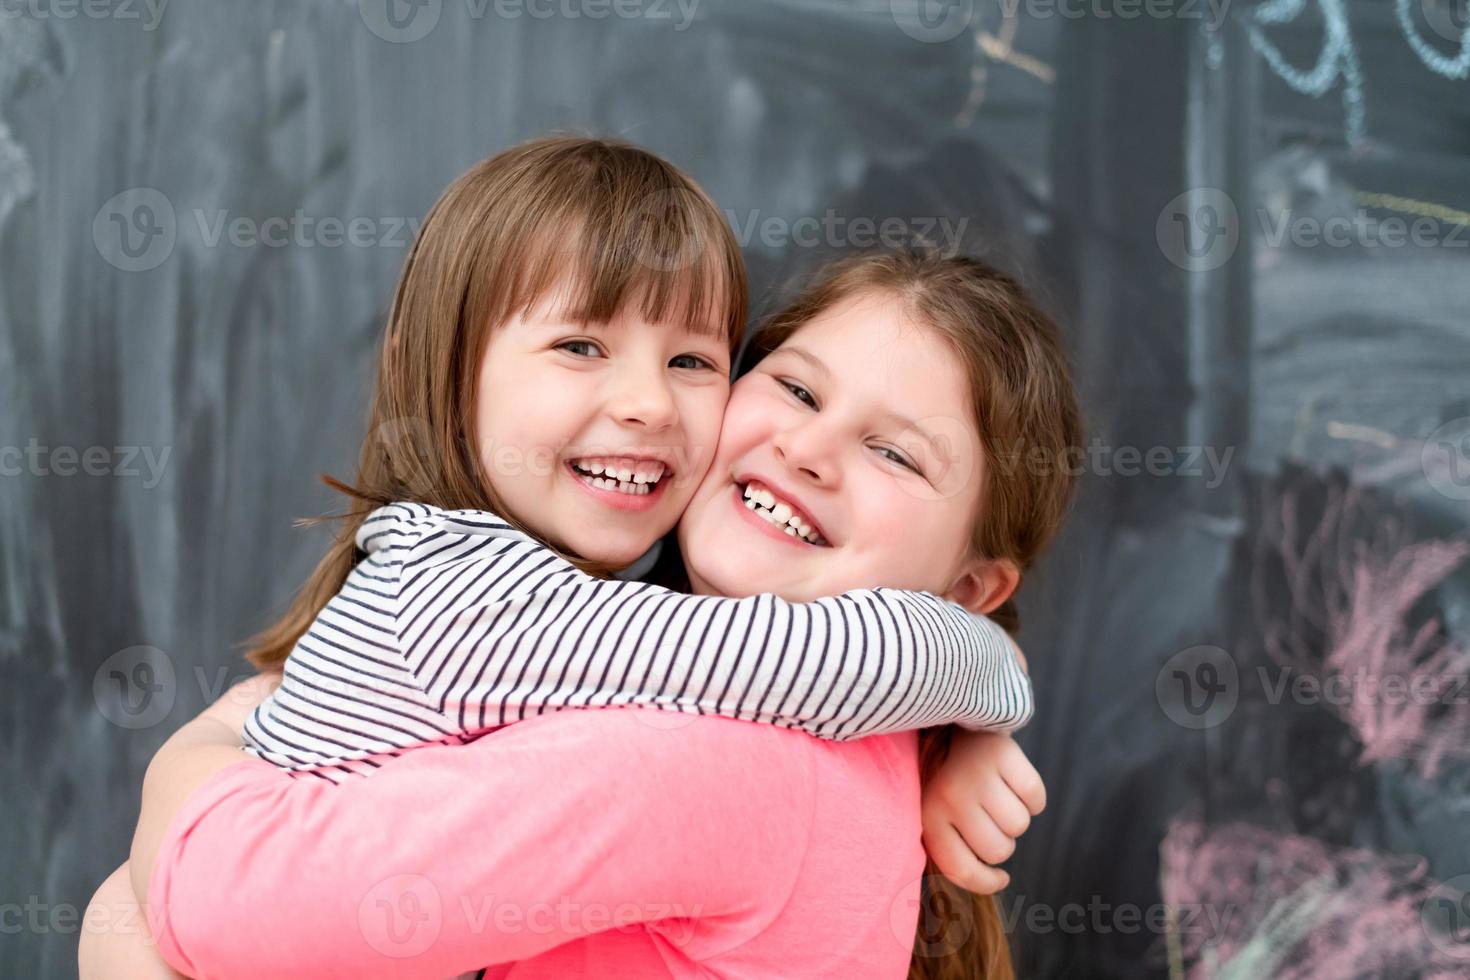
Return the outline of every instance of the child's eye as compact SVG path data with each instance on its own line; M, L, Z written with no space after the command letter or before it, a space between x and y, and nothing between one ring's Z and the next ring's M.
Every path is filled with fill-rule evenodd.
M567 350L572 353L571 348L577 347L590 349L593 353L589 355L577 355L580 356L597 356L600 350L597 344L588 340L571 340L560 343L555 348L559 350Z
M698 369L702 368L711 370L715 370L715 366L712 362L705 358L697 355L689 354L683 354L677 356L671 360L671 364L677 367L683 367L693 369ZM681 362L693 362L691 363L679 363Z
M876 446L875 449L881 454L887 454L888 458L918 475L922 475L917 465L911 461L902 453L890 447L882 446Z
M814 397L809 390L798 384L779 379L777 379L778 383L795 397L814 409L818 408L817 404Z

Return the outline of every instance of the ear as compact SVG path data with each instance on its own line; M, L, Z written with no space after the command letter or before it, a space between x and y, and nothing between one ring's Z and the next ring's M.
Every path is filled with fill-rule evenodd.
M1008 600L1020 584L1021 572L1010 559L995 559L973 558L968 560L942 597L958 604L977 614L988 614Z

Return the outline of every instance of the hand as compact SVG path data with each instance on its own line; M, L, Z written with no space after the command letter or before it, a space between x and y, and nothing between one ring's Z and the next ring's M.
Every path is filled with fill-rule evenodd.
M223 725L231 731L239 742L243 744L243 729L246 720L256 707L265 700L281 683L284 674L279 669L257 675L235 684L198 716L198 720L210 719Z
M955 885L983 896L1001 891L1009 882L1009 874L995 867L1014 853L1016 841L1028 828L1031 819L1045 808L1045 788L1040 776L1013 739L997 732L955 732L946 760L925 785L921 804L924 847L942 874Z

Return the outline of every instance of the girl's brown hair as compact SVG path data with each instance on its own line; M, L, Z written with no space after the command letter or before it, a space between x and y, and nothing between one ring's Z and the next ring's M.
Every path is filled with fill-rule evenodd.
M606 322L629 307L651 322L680 322L699 332L725 336L733 353L740 344L748 304L745 271L739 247L721 211L696 183L677 168L646 150L615 140L559 135L529 141L482 161L448 185L423 222L397 283L381 350L368 428L352 485L324 475L323 480L350 499L332 544L283 617L250 641L247 658L262 671L280 666L360 558L355 541L358 529L374 507L407 499L447 509L487 509L532 534L499 500L481 465L475 423L479 362L491 331L561 289L565 316L571 321ZM612 571L572 555L562 555L593 574Z
M898 297L910 319L933 330L951 347L970 380L973 411L985 454L978 517L970 534L973 553L986 558L1011 560L1024 573L1059 530L1075 492L1074 454L1080 453L1083 436L1080 410L1064 346L1057 326L1014 279L979 260L966 257L943 258L924 250L861 254L833 263L751 339L757 357L774 350L816 317L848 299L869 293ZM912 980L1012 980L1014 973L1008 942L994 898L976 896L949 883L929 860L925 866L920 923L908 976ZM931 729L920 733L920 771L925 782L946 756L951 729ZM1020 626L1013 597L988 615L1013 634Z

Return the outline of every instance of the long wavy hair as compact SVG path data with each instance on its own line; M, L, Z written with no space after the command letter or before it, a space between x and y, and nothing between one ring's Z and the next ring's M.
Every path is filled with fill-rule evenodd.
M1057 325L1014 279L980 260L964 257L943 258L928 250L904 250L861 254L831 263L752 337L752 363L779 346L819 315L853 296L872 293L897 296L912 320L933 330L950 346L969 378L974 415L985 456L979 518L970 532L972 551L980 557L1011 560L1024 574L1058 532L1075 496L1076 473L1071 461L1080 454L1084 437L1080 409L1068 359ZM922 883L920 920L908 975L909 980L1013 980L1014 972L1008 940L994 897L978 896L950 884L929 860ZM953 729L939 728L920 733L920 773L925 782L945 759ZM1013 634L1020 628L1014 596L988 615Z

